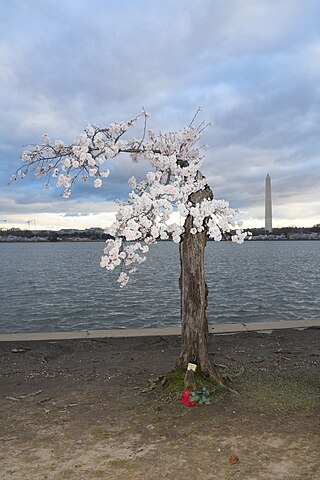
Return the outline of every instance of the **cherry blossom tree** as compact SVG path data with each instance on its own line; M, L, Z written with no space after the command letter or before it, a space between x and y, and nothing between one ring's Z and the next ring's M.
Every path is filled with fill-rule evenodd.
M208 327L206 312L208 292L204 274L204 253L207 237L217 241L226 238L241 244L246 236L235 219L236 212L223 200L213 199L213 193L200 169L202 160L197 143L206 124L194 127L196 115L189 126L178 131L158 134L147 129L147 112L143 112L128 122L114 122L103 128L90 124L71 145L65 145L62 140L51 141L48 134L44 134L42 144L32 146L22 154L23 167L11 178L24 177L31 172L46 179L46 189L53 182L63 189L63 197L69 197L76 181L92 182L95 188L100 188L111 172L106 168L108 160L129 153L133 162L147 161L151 169L141 181L131 176L128 182L132 189L126 201L119 201L115 222L105 231L113 237L107 241L100 265L108 270L119 269L119 286L123 289L139 264L145 261L149 246L160 240L170 239L179 244L181 267L180 283L181 297L181 325L182 349L175 366L186 369L188 362L195 362L200 368L202 373L221 385L221 378L209 359L207 343ZM139 120L143 122L141 139L128 138L128 132ZM170 221L173 211L178 211L185 220L183 227Z

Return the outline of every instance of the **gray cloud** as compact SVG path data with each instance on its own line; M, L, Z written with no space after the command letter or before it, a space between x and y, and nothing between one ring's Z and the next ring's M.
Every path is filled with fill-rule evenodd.
M31 178L7 188L5 184L12 171L19 167L19 157L22 145L39 141L43 132L48 131L52 137L71 141L88 122L102 124L131 117L144 105L151 114L150 127L156 129L176 129L188 123L199 104L204 107L203 116L215 125L204 133L204 142L209 145L203 169L214 187L217 197L225 197L235 206L245 211L248 218L263 218L264 177L268 171L272 178L274 201L284 218L302 211L305 204L310 218L319 217L320 203L318 193L319 186L320 66L320 28L318 24L320 5L316 0L250 0L246 2L210 0L146 2L83 0L64 2L60 0L0 0L1 7L0 60L0 159L1 163L0 190L3 212L23 208L49 212L51 208L66 212L66 202L59 199L58 191L44 191L39 182ZM127 179L132 175L143 176L148 166L131 164L128 159L112 163L110 178L103 189L97 190L79 183L73 195L93 206L90 212L115 198L123 198L128 192ZM68 212L85 211L76 204Z

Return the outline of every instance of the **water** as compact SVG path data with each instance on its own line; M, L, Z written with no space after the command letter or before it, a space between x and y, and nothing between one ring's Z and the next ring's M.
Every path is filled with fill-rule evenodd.
M152 247L147 255L147 261L139 267L139 271L133 276L126 288L120 289L117 282L117 272L109 272L98 266L104 243L22 243L0 244L0 333L27 332L40 332L92 329L156 327L178 325L180 320L180 304L178 283L179 273L179 259L178 246L170 242L162 242ZM207 313L209 323L247 322L320 318L320 259L318 242L299 241L295 242L246 242L242 245L235 245L228 242L208 242L206 250L206 277L209 289L209 303Z

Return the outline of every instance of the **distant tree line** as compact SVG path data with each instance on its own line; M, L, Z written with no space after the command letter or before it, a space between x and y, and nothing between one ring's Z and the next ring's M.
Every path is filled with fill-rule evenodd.
M286 236L289 234L298 234L319 233L320 231L320 224L317 224L312 227L299 227L293 226L283 227L273 228L272 231L272 235L281 235ZM264 235L266 234L265 229L266 228L249 228L251 229L247 229L247 231L251 231L253 236Z
M87 239L93 241L97 241L106 240L112 238L109 234L104 233L103 229L74 230L67 231L61 230L63 231L37 230L25 230L17 228L10 228L12 229L0 230L0 237L5 237L12 236L22 238L30 239L36 237L42 238L52 242L61 241L68 241L78 239Z

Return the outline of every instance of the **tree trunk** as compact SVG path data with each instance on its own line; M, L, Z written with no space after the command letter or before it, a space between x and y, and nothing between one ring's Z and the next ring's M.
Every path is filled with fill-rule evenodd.
M207 299L208 291L204 275L204 254L206 243L206 231L195 234L190 233L193 223L193 218L189 215L186 219L184 227L185 229L180 246L180 252L181 272L180 279L181 301L181 321L182 351L176 363L176 367L186 369L189 362L197 364L200 369L202 374L209 377L217 383L221 385L222 381L218 373L212 364L209 357L207 341L208 341L208 324L206 316Z

